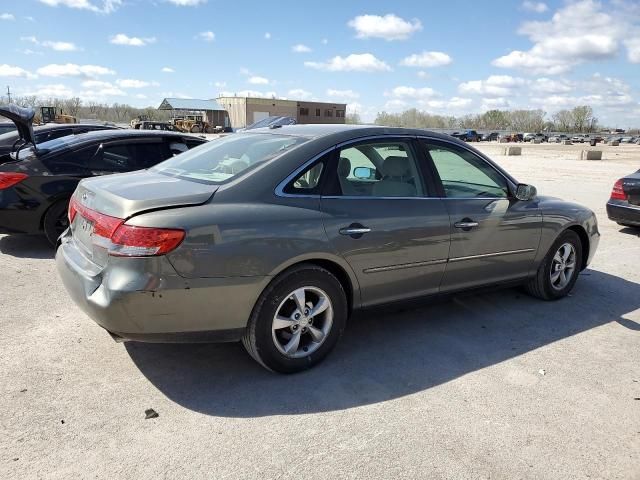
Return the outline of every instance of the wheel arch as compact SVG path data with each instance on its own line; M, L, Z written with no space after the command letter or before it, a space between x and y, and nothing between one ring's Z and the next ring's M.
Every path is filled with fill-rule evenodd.
M334 275L341 284L346 294L349 312L350 313L355 309L359 308L360 304L360 290L358 281L349 265L343 260L332 256L318 255L312 255L294 259L280 266L269 275L274 279L292 269L304 265L315 265L325 269Z
M582 248L581 269L583 271L586 267L588 262L590 251L590 244L589 237L585 229L580 225L575 224L570 226L563 231L572 231L576 233L580 239Z
M42 214L39 221L39 227L40 231L44 231L44 224L45 218L52 208L58 204L62 202L69 202L73 193L65 193L60 195L59 195L50 199L48 205Z

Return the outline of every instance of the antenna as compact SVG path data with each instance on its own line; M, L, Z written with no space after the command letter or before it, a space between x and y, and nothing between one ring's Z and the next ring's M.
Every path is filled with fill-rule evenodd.
M11 103L11 96L10 87L11 86L7 85L7 89L8 103Z

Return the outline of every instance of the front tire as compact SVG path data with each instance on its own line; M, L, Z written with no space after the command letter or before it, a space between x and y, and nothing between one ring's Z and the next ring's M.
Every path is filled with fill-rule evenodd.
M242 341L247 351L253 358L267 369L282 373L296 373L310 368L320 362L333 350L344 330L348 314L348 309L345 291L335 276L328 271L318 266L310 264L304 264L293 268L276 277L260 296L254 308Z
M560 235L551 247L541 264L535 276L525 287L526 291L533 296L545 300L556 300L564 297L570 293L574 286L582 267L582 244L578 235L573 230L567 230Z

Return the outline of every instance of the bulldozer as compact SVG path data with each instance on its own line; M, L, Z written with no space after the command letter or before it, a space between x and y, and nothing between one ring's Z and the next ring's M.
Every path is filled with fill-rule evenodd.
M50 106L42 106L40 109L40 123L59 123L63 124L72 123L78 123L76 117L71 115L67 115L63 113L61 108L59 114L56 107Z

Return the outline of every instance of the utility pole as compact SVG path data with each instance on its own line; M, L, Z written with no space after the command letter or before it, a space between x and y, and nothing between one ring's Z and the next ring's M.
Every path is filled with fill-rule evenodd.
M11 103L11 97L10 86L7 85L7 89L8 103Z

